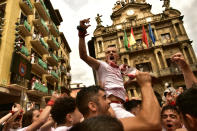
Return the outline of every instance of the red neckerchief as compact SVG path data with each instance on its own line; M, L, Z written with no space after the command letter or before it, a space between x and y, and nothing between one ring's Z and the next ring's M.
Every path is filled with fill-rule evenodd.
M119 66L115 63L110 61L109 64L111 67L115 68L119 68Z

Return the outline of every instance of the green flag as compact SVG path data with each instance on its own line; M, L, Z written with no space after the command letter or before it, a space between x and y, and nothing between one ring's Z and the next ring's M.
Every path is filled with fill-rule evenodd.
M128 40L127 35L125 29L124 31L124 46L126 49L127 51L128 49Z

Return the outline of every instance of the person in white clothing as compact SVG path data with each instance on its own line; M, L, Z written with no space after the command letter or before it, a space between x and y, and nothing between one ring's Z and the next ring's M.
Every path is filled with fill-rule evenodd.
M118 118L133 117L134 115L124 109L123 105L122 105L125 101L126 95L126 91L124 87L124 83L122 73L121 75L121 70L117 64L119 57L117 50L115 47L111 47L107 48L105 52L106 62L98 60L97 60L94 58L87 55L86 46L85 48L85 43L86 29L91 25L85 25L89 23L89 19L85 19L85 20L80 21L80 26L78 26L79 34L79 50L80 58L83 60L97 72L98 79L100 86L104 88L107 96L111 101L111 103L110 105L115 113L116 117Z

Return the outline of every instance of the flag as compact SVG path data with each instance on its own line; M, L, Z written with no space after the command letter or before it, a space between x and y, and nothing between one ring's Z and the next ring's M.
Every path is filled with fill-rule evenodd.
M142 42L144 42L146 44L147 48L149 47L147 37L146 32L144 28L144 24L142 27Z
M129 44L128 41L127 35L125 29L124 31L124 46L126 49L127 51L128 49L128 44ZM131 45L129 45L129 46L130 46Z
M131 33L129 41L129 46L136 44L136 42L133 32L133 28L131 26Z
M152 30L150 23L149 26L149 35L153 43L154 45L155 43L155 39L154 34Z

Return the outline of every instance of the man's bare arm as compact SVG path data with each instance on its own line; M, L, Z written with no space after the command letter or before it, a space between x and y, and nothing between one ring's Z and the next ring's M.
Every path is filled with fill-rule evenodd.
M95 70L98 70L100 64L99 63L96 59L87 55L87 52L85 42L85 37L87 34L82 35L84 36L79 35L79 52L80 58L84 61ZM89 23L89 19L85 19L81 21L80 22L80 27L81 27L86 30L90 25L85 25ZM79 33L80 35L80 31L79 29Z
M127 131L146 131L155 130L159 130L161 129L160 120L160 107L157 101L152 88L151 81L151 77L148 73L138 72L136 74L136 78L139 85L141 89L142 97L142 108L139 114L135 117L130 118L126 118L120 119L124 127L124 130Z
M183 55L181 54L183 53L177 53L173 55L171 59L171 60L177 64L181 70L184 76L185 83L187 88L191 88L194 83L197 83L197 81L196 77L195 77L193 72L192 71L191 67L189 65L185 60Z

